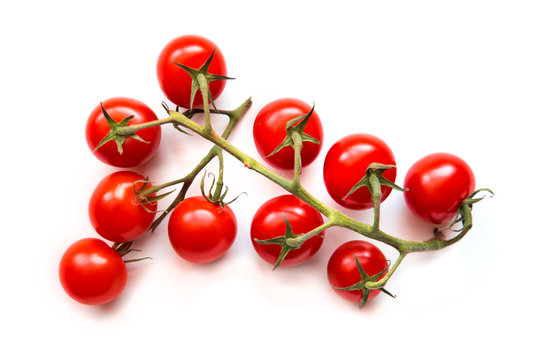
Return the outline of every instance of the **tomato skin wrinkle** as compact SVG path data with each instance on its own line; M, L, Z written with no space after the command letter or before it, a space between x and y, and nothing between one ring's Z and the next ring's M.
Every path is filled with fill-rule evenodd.
M276 168L289 170L294 168L294 149L290 146L284 148L272 155L268 157L283 141L287 134L286 129L286 125L288 121L300 116L308 114L313 107L300 100L292 98L282 98L270 102L263 107L256 116L253 127L253 136L256 147L259 154L267 163ZM318 140L320 144L309 142L303 142L301 153L302 167L308 166L316 159L322 147L323 139L323 130L322 123L317 113L314 111L307 122L304 132Z
M142 205L134 192L134 184L137 191L144 185L140 182L135 184L138 181L144 181L146 177L131 171L118 171L107 176L100 181L94 190L91 196L88 209L90 221L92 225L98 234L108 240L116 242L125 242L132 241L144 235L151 225L155 217L155 212L157 209L157 203L150 203ZM153 186L148 183L147 187Z
M253 246L256 252L262 259L271 264L274 265L281 251L281 246L274 244L261 244L254 240L265 240L285 235L286 225L284 218L286 216L295 234L299 234L306 233L322 225L324 221L320 213L304 202L293 195L288 194L272 198L259 207L253 217L250 232ZM324 238L324 230L318 234L306 240L299 249L294 249L289 252L279 267L297 266L307 261L317 253L321 246Z
M161 89L166 97L175 104L183 108L190 108L192 80L189 74L175 63L185 65L191 68L198 69L203 65L214 51L214 55L208 69L210 74L227 76L225 59L221 50L210 40L197 35L183 35L172 40L163 48L158 57L156 69L158 81ZM218 98L225 88L226 81L218 80L209 83L209 90L211 95L214 100ZM198 108L203 106L203 100L199 90L198 90L192 106Z
M463 200L473 192L475 187L475 179L473 171L464 160L452 154L439 152L427 155L416 162L410 167L405 177L404 186L409 189L404 195L408 208L418 217L427 222L435 224L444 224L453 220Z
M125 264L121 257L110 247L102 240L94 238L85 238L74 243L64 252L59 265L59 276L62 286L68 295L75 300L83 304L90 305L100 305L111 302L118 297L125 287L127 280L127 272Z
M211 203L201 196L184 199L173 211L169 219L168 228L169 241L177 254L183 259L193 263L206 263L214 261L224 256L233 244L237 233L237 223L235 215L231 208L227 205L223 207Z
M352 134L342 138L331 147L326 156L323 168L323 175L326 188L330 196L340 205L346 208L357 210L372 208L372 204L371 195L367 187L360 188L345 198L348 193L365 175L368 166L372 163L379 163L387 165L396 165L395 159L392 151L388 145L382 140L375 136L367 134ZM382 176L393 183L396 178L396 168L386 170ZM385 200L390 194L392 190L389 186L381 186L382 196L381 202Z
M130 137L126 138L122 146L123 150L122 154L119 153L117 145L114 140L108 142L96 149L100 142L111 130L101 107L102 106L113 120L118 123L129 116L134 116L128 123L128 126L142 124L153 121L158 119L157 115L145 104L135 99L124 97L114 97L104 101L93 109L88 118L85 131L86 139L89 148L98 159L104 163L112 166L125 168L138 166L147 162L154 156L158 149L161 139L161 127L157 126L151 127L137 131L136 133L144 142L138 140Z
M361 276L356 263L357 258L368 276L374 276L381 272L387 267L388 263L386 258L382 251L374 245L366 241L358 240L355 240L346 242L337 248L331 256L327 266L327 274L328 280L333 289L339 296L348 301L360 303L363 297L363 290L342 290L337 288L343 288L351 286L361 281ZM368 301L380 294L380 290L371 290L368 296ZM383 273L379 279L383 277Z

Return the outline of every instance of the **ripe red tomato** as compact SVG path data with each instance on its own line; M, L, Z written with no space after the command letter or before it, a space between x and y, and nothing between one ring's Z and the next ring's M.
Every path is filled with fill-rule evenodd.
M323 171L324 180L326 188L331 197L340 205L350 209L366 209L372 207L371 195L367 187L361 187L344 199L348 193L365 175L367 168L370 164L375 162L387 165L396 165L393 153L387 144L379 138L368 134L352 134L341 139L332 146L328 152L325 159ZM383 175L389 181L394 182L396 177L396 170L394 168L385 171ZM390 187L382 186L382 197L381 202L385 200L389 195L392 189Z
M446 153L435 153L426 156L414 163L408 171L404 181L404 186L409 189L404 195L408 207L415 215L428 222L435 224L449 223L454 218L459 207L465 198L473 192L475 187L475 178L471 169L465 161L454 155Z
M78 302L89 305L100 305L110 302L119 296L126 284L127 280L127 272L125 264L121 257L110 247L104 241L94 238L85 238L74 243L66 250L61 259L59 267L59 275L61 284L68 295Z
M330 257L327 268L327 273L328 279L335 292L343 298L352 302L361 302L363 298L363 290L339 290L335 288L343 288L351 286L361 281L361 276L356 263L355 256L368 276L373 276L383 271L388 266L387 261L383 253L374 245L368 242L359 240L347 242L338 247ZM369 292L368 299L369 300L380 294L380 290L373 290ZM383 277L383 273L379 279Z
M285 169L294 169L294 149L289 146L280 150L271 156L269 156L282 142L287 134L286 131L286 125L288 121L308 113L312 107L306 103L300 100L291 98L282 98L269 103L260 110L254 122L253 131L254 141L258 152L265 161L276 168ZM303 132L317 139L322 144L318 144L311 142L304 142L301 152L302 166L305 167L314 161L321 150L323 139L323 130L321 120L314 110Z
M161 138L161 128L158 126L140 130L135 133L147 143L128 137L123 144L123 154L119 153L116 142L114 140L104 144L96 150L95 149L103 138L111 131L110 127L102 110L100 105L97 105L90 114L86 126L86 140L89 147L98 159L107 164L118 167L132 167L137 166L149 160L156 152L159 146ZM111 118L118 123L129 116L134 116L127 125L135 125L153 121L158 119L154 112L145 104L135 99L123 97L115 97L104 101L102 104L105 109Z
M160 53L157 63L157 75L159 84L166 97L175 104L184 108L189 108L190 104L192 79L186 71L175 64L175 62L198 70L207 60L215 49L214 56L208 68L208 72L215 75L227 75L225 59L220 49L211 41L203 37L194 35L185 35L176 38L169 42ZM214 100L223 92L226 82L219 80L208 83L211 95ZM204 104L199 90L194 98L193 107L200 107Z
M235 239L237 230L237 224L235 215L229 206L222 207L211 203L201 196L186 199L176 206L171 214L168 225L168 232L170 242L177 254L186 260L195 263L207 263L215 260L223 256L232 245Z
M95 230L103 237L108 240L116 242L126 242L134 240L144 234L150 227L154 219L157 208L156 203L142 205L134 192L134 183L135 185L135 190L139 190L143 185L142 183L135 184L136 181L145 180L143 176L131 171L118 171L107 176L100 181L93 192L90 199L89 206L89 215L91 223ZM144 207L145 207L152 212L146 211ZM148 183L148 187L153 186Z
M258 255L263 259L271 264L275 264L281 251L281 246L274 244L262 244L253 240L266 240L285 235L286 229L286 225L284 217L286 216L291 226L293 232L298 235L309 232L324 223L323 219L320 213L304 202L293 195L286 194L273 198L264 203L256 212L252 220L251 227L251 237L253 245ZM290 251L282 262L280 266L285 267L298 265L305 262L309 259L318 251L322 244L324 237L324 230L321 233L306 240L301 247Z

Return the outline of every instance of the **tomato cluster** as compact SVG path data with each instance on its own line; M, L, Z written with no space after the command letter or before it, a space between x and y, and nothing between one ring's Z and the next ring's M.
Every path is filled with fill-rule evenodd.
M127 271L123 257L132 251L131 245L156 225L155 218L160 198L155 192L165 187L154 187L145 176L131 170L121 170L109 174L98 183L90 198L88 212L91 225L104 240L88 238L77 241L67 249L60 260L59 273L61 283L67 294L82 304L98 305L112 301L122 292L127 280ZM331 146L324 159L323 178L328 194L339 206L354 210L370 209L390 196L396 177L396 161L392 150L382 139L370 134L355 133L345 136ZM300 265L314 256L322 246L325 235L325 221L315 203L308 204L293 193L269 199L253 213L250 236L255 253L272 265L284 267ZM151 160L158 148L161 138L160 122L154 112L145 104L135 99L116 97L104 101L93 109L87 120L86 139L89 147L98 159L109 165L122 168L132 168ZM312 106L301 100L292 98L279 98L262 107L254 119L253 139L260 157L273 168L293 170L295 179L300 177L300 167L313 163L321 151L324 138L322 120ZM157 59L157 77L164 96L179 108L192 109L205 105L200 80L192 74L204 75L208 86L208 98L212 103L223 92L227 73L225 59L220 49L208 39L193 34L175 38L165 46ZM220 194L207 194L179 200L173 207L168 222L168 236L172 248L183 260L195 263L208 263L223 257L233 244L237 234L236 216ZM421 159L410 167L405 178L405 201L413 213L422 219L435 224L448 223L454 218L463 202L474 190L475 180L471 169L462 159L447 153L434 153ZM380 290L362 288L367 280L378 281L388 272L388 262L383 252L374 245L365 241L355 240L342 243L329 258L326 275L332 288L344 299L355 302L364 302L376 296ZM378 163L386 167L380 178L365 180L364 186L359 186L370 171L377 169ZM373 193L380 185L380 197L376 201Z

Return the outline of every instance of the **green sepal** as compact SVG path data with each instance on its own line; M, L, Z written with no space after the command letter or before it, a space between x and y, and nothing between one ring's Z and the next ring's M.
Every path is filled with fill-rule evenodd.
M118 123L113 120L104 108L102 103L100 103L101 108L102 112L105 117L110 129L109 133L100 141L93 151L95 151L108 142L114 140L116 143L119 154L123 154L123 145L127 138L132 138L138 141L145 143L149 143L136 134L124 135L119 135L116 133L116 129L122 127L128 126L129 121L135 116L132 115L127 117L122 120Z
M472 209L473 204L477 203L485 198L485 195L479 198L475 198L476 195L481 192L487 192L493 196L494 196L494 192L488 188L482 188L474 191L465 199L462 202L453 220L447 225L439 229L437 227L434 231L440 232L451 229L456 224L460 223L465 226L463 214L465 210L464 207L469 207L467 208ZM454 229L453 232L462 232L463 228L459 229Z
M365 186L369 188L370 193L372 192L370 180L369 180L372 175L375 175L378 179L381 186L386 186L396 190L403 192L409 190L401 187L390 181L382 176L384 171L397 167L394 165L389 165L377 163L371 163L368 167L364 176L359 182L354 185L351 189L343 198L343 200L350 196L353 193L360 188Z
M274 265L273 270L277 269L281 264L287 255L291 250L297 249L302 245L295 246L291 246L287 240L292 239L299 236L293 232L291 225L285 214L283 214L286 226L286 230L284 235L269 239L263 240L254 239L255 242L262 244L273 244L281 246L281 250L279 255Z
M224 80L230 80L235 79L230 77L208 73L209 66L214 57L215 49L214 49L209 57L202 66L198 69L191 68L185 65L173 62L178 66L184 70L189 74L192 79L191 91L190 102L190 109L192 109L194 100L196 93L200 90L200 86L199 82L197 78L199 74L203 74L206 79L208 84L213 81ZM208 98L213 107L216 108L212 95L209 90L208 94Z

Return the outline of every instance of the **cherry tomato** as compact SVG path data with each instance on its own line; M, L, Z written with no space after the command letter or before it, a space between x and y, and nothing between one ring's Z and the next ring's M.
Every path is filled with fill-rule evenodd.
M123 144L123 150L122 154L119 153L116 142L112 140L95 150L98 145L101 141L111 130L100 105L97 105L90 114L86 126L86 140L90 149L99 160L109 165L120 167L133 167L142 164L150 159L156 152L159 146L161 138L161 128L157 126L139 130L136 134L147 143L128 137ZM135 99L123 97L115 97L104 101L102 104L106 111L112 119L118 123L128 117L133 116L127 125L135 125L157 120L155 113L145 104Z
M189 108L190 104L192 79L188 73L174 63L185 65L191 68L198 69L205 63L215 49L214 56L209 66L208 72L215 75L221 75L226 76L227 73L225 59L220 49L211 41L203 37L194 35L185 35L176 38L169 42L160 53L157 63L157 75L159 84L166 97L175 104L184 108ZM225 88L226 81L218 80L209 83L209 89L212 97L215 101ZM194 98L193 107L202 107L203 100L199 90Z
M387 266L387 261L383 253L374 245L368 242L359 240L353 240L345 243L338 247L330 257L327 268L327 273L328 279L335 292L343 298L352 302L361 302L363 298L363 290L341 290L335 289L351 286L361 281L361 276L356 263L355 256L368 276L373 276L383 271ZM380 293L380 290L371 290L368 296L368 300L372 299ZM383 277L383 273L379 279Z
M108 240L116 242L126 242L134 240L144 234L150 227L154 219L157 208L157 203L146 204L142 205L133 190L139 190L144 184L134 182L146 179L143 176L131 171L119 171L109 175L102 179L96 187L91 196L89 204L89 215L91 223L97 233ZM149 184L146 186L150 187L153 185Z
M117 298L124 288L127 281L127 272L125 264L121 257L110 247L104 241L94 238L85 238L74 243L66 250L61 259L59 267L59 275L61 284L68 295L78 302L89 305L99 305L107 303Z
M266 240L285 235L286 230L285 215L291 226L293 232L298 235L309 232L324 223L323 219L320 213L304 202L293 195L288 195L279 196L271 199L264 203L256 212L252 220L251 227L251 237L253 245L258 255L264 260L274 265L281 251L281 246L274 244L262 244L253 240ZM324 236L324 230L321 233L306 240L301 247L290 251L281 264L280 267L294 266L305 262L313 256L321 247Z
M269 103L260 110L254 122L253 131L254 141L258 152L268 164L281 169L294 169L294 149L290 146L282 149L271 156L269 156L282 142L287 134L286 131L286 123L290 120L308 113L312 107L306 103L300 100L291 98L282 98ZM305 167L314 161L321 150L323 139L323 130L321 121L315 110L306 124L304 132L318 140L322 144L318 144L311 142L304 142L301 152L302 166Z
M471 169L465 161L454 155L446 153L435 153L423 157L411 166L406 175L404 182L404 186L409 189L404 195L408 207L415 215L428 222L435 224L449 223L454 218L459 207L465 198L473 192L475 187L475 178Z
M366 209L372 207L371 195L367 187L361 187L344 199L348 193L365 175L367 169L370 164L375 162L387 165L396 165L393 153L386 143L379 138L368 134L352 134L341 139L332 146L328 152L325 159L323 171L324 180L326 188L331 197L340 205L350 209ZM395 168L384 171L383 176L390 181L394 183L396 176ZM381 202L385 200L389 195L392 189L382 185L382 197Z
M232 245L235 239L237 231L237 224L235 215L229 206L222 207L211 203L201 196L186 199L177 205L171 214L168 225L168 231L170 243L179 256L188 261L195 263L207 263L215 260L223 256Z

